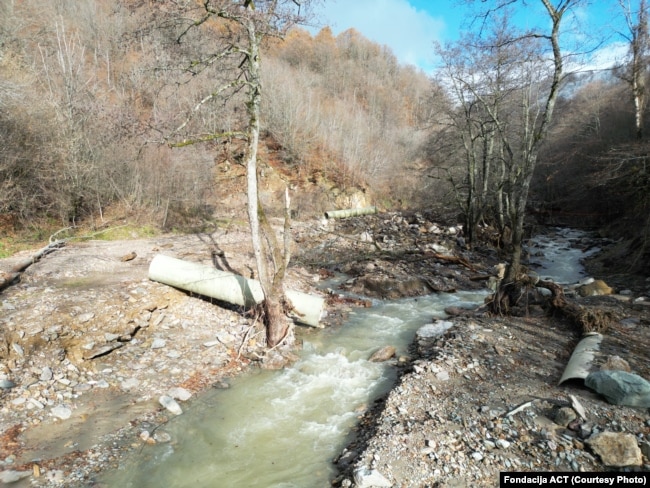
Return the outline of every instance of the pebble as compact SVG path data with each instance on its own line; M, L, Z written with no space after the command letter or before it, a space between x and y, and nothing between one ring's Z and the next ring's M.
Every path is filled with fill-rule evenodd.
M70 408L63 405L59 405L51 409L51 413L53 416L63 420L66 420L70 418L72 414L72 410Z
M168 396L181 401L187 401L192 395L193 394L186 389L181 387L176 387L171 389L168 392Z
M12 347L17 354L21 357L24 357L24 351L23 347L16 343L12 343Z
M495 444L500 448L502 449L506 449L510 447L511 443L508 441L504 439L498 439Z
M164 348L166 345L166 340L161 338L157 338L153 340L151 345L151 349L157 349Z
M78 319L79 323L86 323L93 319L95 316L96 315L92 312L87 312L89 313L86 313L79 315Z
M0 389L11 389L15 387L16 385L13 381L6 379L0 379Z
M32 475L32 471L22 471L8 470L6 471L0 471L0 480L3 484L7 484L14 483L20 480L28 477Z
M53 373L50 367L44 367L41 372L40 379L42 381L48 381L52 379L53 377Z
M159 403L167 410L171 413L175 415L182 415L183 411L179 404L171 397L166 395L164 395L159 398Z

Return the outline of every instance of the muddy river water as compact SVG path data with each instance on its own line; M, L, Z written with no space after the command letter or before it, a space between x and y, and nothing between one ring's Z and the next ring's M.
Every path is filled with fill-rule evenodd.
M386 364L367 361L379 347L393 344L403 356L417 329L437 317L444 317L444 307L482 301L486 293L466 292L375 303L371 308L354 310L343 327L305 331L302 337L304 345L299 362L280 371L256 371L235 379L229 389L212 391L195 400L185 413L159 428L172 436L172 442L146 447L103 481L109 486L134 487L219 487L302 488L327 486L335 471L331 461L343 448L361 409L390 388L395 380L395 369Z

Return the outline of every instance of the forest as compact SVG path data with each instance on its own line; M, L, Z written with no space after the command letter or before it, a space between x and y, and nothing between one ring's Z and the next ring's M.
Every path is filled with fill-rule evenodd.
M488 233L497 244L507 246L513 235L516 193L526 186L525 213L529 223L577 225L629 240L628 266L642 269L647 263L650 215L647 137L642 127L646 111L644 87L648 72L647 6L641 1L638 10L620 10L627 20L630 54L622 65L598 72L563 66L552 118L543 126L538 117L552 82L546 48L531 36L516 43L505 40L507 16L494 21L482 40L469 35L450 46L430 46L440 60L438 71L427 74L412 66L400 64L389 48L374 43L352 28L336 35L326 25L315 35L297 24L281 36L268 36L262 46L259 168L280 171L294 193L294 214L303 219L319 216L333 204L331 193L356 194L384 210L431 208L450 214L464 223L471 243L475 233ZM0 224L5 242L44 235L54 229L83 225L95 229L117 216L167 231L193 228L213 219L233 190L232 182L244 183L245 137L240 137L247 118L245 93L231 82L241 60L214 55L241 33L213 18L194 33L178 22L182 2L126 0L22 0L0 4ZM531 151L522 135L527 127L544 129L544 137L535 138L530 187L518 180L517 151L526 146L524 160ZM216 94L213 87L231 87ZM557 2L570 7L578 1Z

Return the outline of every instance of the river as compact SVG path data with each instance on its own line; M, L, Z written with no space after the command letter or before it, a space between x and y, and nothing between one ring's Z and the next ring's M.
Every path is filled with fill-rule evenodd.
M388 364L367 361L372 353L386 345L396 346L398 356L406 354L417 330L434 319L445 317L444 308L482 303L487 291L431 295L423 297L373 303L373 307L355 309L343 326L324 329L306 329L298 334L304 345L298 362L280 371L255 370L233 380L229 389L210 391L193 400L184 413L158 428L171 436L172 442L145 446L126 461L118 470L107 475L102 482L111 487L137 487L304 488L329 486L337 470L332 462L349 440L350 431L364 408L391 388L395 381L396 369ZM540 255L536 259L540 275L553 278L560 282L575 282L583 275L579 261L587 254L568 246L583 236L575 230L558 230L552 239L541 237L530 248Z

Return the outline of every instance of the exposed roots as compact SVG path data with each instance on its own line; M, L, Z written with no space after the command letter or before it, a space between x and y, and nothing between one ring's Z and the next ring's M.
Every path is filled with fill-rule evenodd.
M595 308L589 309L585 307L567 299L561 286L551 281L538 281L535 277L521 276L515 282L502 283L488 304L488 309L493 313L499 315L510 315L515 307L520 306L523 300L528 296L528 292L535 287L548 289L552 295L546 299L545 303L547 308L553 313L558 313L565 317L578 327L582 333L594 332L605 333L616 318L611 312Z

